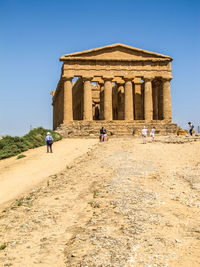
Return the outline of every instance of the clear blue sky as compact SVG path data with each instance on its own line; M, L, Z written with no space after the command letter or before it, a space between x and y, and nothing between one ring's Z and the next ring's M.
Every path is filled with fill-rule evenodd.
M93 48L118 42L159 53L168 55L174 58L172 65L172 74L174 78L171 83L173 121L184 127L188 121L194 122L195 126L200 123L200 23L200 1L196 0L136 0L84 0L71 1L67 0L0 0L0 113L0 135L22 135L30 130L30 124L34 127L42 126L48 128L52 128L52 111L50 91L55 89L60 76L61 63L58 58L64 54Z

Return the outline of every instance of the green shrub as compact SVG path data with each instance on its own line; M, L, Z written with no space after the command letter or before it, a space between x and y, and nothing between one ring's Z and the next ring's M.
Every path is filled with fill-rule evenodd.
M25 157L27 156L22 154L18 156L17 159L20 159Z
M22 206L22 201L20 200L17 201L17 206Z
M4 250L7 246L4 242L1 246L0 244L0 250Z
M62 137L60 134L48 129L45 129L41 127L32 130L27 134L22 137L20 137L4 136L0 141L0 160L6 158L17 155L29 149L38 147L46 144L45 138L48 131L49 132L50 132L54 140L54 141L58 141L62 139Z

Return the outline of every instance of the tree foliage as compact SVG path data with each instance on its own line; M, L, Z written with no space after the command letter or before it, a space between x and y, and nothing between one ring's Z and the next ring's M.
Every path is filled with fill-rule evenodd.
M0 160L6 158L20 154L20 153L28 150L29 149L38 147L46 144L45 138L48 131L49 132L50 132L52 136L54 141L62 140L62 136L58 133L48 129L45 129L41 127L32 130L27 134L22 137L20 137L14 136L16 137L8 136L4 136L0 141Z

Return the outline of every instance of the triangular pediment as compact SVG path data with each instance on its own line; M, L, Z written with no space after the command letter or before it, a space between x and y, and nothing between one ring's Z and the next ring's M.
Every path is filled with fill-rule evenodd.
M67 54L61 57L60 59L61 61L77 59L94 60L126 60L130 61L139 60L167 60L171 61L173 59L168 56L156 53L126 45L117 43L119 44L115 44L97 48L89 50L73 53Z

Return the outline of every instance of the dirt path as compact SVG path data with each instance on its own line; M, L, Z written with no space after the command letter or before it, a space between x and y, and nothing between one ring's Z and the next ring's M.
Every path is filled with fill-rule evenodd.
M40 187L35 188L32 192L3 210L0 220L0 241L6 244L6 248L0 251L0 261L3 266L48 266L117 267L142 266L146 267L163 266L177 267L200 266L199 252L200 246L200 141L184 144L166 144L161 142L143 145L139 139L114 139L102 144L96 144L93 150L75 160L67 170L53 176Z
M49 176L55 174L60 171L66 169L66 166L72 162L76 158L87 152L93 145L97 143L97 140L93 139L62 139L64 140L54 143L53 148L53 153L46 153L46 148L45 146L30 150L22 153L28 157L23 158L16 160L17 156L7 159L0 161L0 205L13 199L17 197L21 194L29 190L35 186Z

